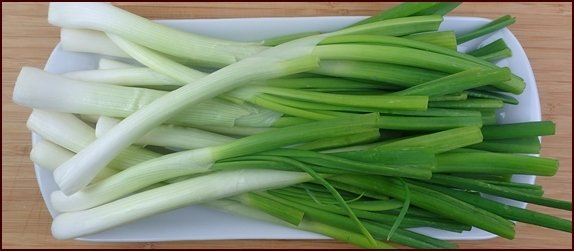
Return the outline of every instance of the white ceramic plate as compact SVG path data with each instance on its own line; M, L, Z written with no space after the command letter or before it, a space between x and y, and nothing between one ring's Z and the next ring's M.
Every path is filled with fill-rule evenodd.
M79 238L79 240L105 242L140 242L190 240L250 239L326 239L327 237L320 235L226 214L200 206L191 206L158 215L100 233ZM299 18L258 18L195 20L172 20L159 22L185 30L210 36L242 41L255 41L277 36L308 31L319 31L324 32L336 30L365 17L301 17ZM516 106L506 106L498 115L499 122L506 123L528 121L537 121L541 120L539 100L534 77L528 60L519 42L509 30L505 29L487 38L474 40L463 45L458 49L465 51L498 38L503 38L513 52L513 57L498 63L510 67L513 73L523 78L527 85L525 92L519 98L520 104ZM91 54L66 52L58 45L50 56L45 68L48 72L59 73L97 68L98 56ZM494 235L476 228L461 234L427 228L420 228L415 230L438 238L454 240L475 240L492 238ZM468 31L487 23L489 19L466 17L447 17L441 27L442 30ZM58 213L51 207L49 194L57 188L50 172L35 165L38 182L47 206L53 217ZM534 176L515 176L516 181L526 183L534 183ZM511 204L524 207L524 203L506 200ZM32 141L36 141L35 134Z

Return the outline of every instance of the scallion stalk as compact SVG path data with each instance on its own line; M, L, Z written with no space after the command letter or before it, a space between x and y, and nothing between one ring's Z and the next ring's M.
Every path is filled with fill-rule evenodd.
M462 223L468 224L496 234L502 237L510 239L514 238L514 224L506 220L499 216L439 192L419 186L409 184L410 198L412 204L427 210ZM362 188L368 191L381 193L403 200L405 195L404 191L398 181L393 179L380 176L375 177L371 176L349 175L341 175L337 176L329 177L330 180L341 182Z
M443 15L443 16L447 14L453 10L457 7L463 3L461 2L438 2L437 4L429 8L422 10L421 11L416 13L416 15Z
M557 172L559 164L557 160L549 158L508 154L483 152L485 153L445 153L437 155L437 165L432 172L451 173L449 172L460 173L466 172L473 173L508 174L519 174L545 176L552 176Z
M261 192L257 194L274 200L279 203L290 205L304 211L305 215L311 219L317 221L322 222L353 231L357 231L356 226L347 217L322 210L315 209L315 208L300 204L296 204L292 202L265 192ZM453 244L443 241L421 235L405 230L399 229L395 235L391 236L391 241L400 243L409 246L417 248L446 247L453 247ZM375 224L367 221L363 221L368 230L381 238L388 235L390 231L390 225Z
M431 81L389 94L390 95L397 95L401 96L412 95L437 96L451 94L478 87L505 81L510 80L511 74L509 68L495 69L485 69L474 68L466 70L448 76Z
M520 153L535 154L539 154L541 149L541 145L538 137L526 137L524 138L509 139L491 140L486 140L482 142L468 147L469 148L494 152L505 153Z
M572 204L571 202L548 198L541 197L509 189L499 186L497 186L471 179L439 174L434 174L432 178L428 182L465 189L472 189L476 191L512 199L555 208L567 210L572 210Z
M328 76L374 81L375 81L384 88L388 84L403 87L409 87L436 79L447 75L448 74L437 71L421 68L401 65L376 62L372 62L345 60L321 60L320 66L311 72Z
M126 117L161 97L167 94L167 92L141 88L103 84L99 84L69 79L34 68L24 67L20 73L16 83L13 98L15 103L33 108L62 112L115 117ZM185 109L166 122L182 125L212 125L233 126L237 120L250 114L243 105L234 104L218 98L214 98ZM277 118L272 113L269 118Z
M140 43L144 46L175 56L188 58L221 66L230 64L264 49L255 43L242 43L206 37L182 31L159 24L138 16L106 3L51 3L49 11L48 20L53 25L68 28L77 28L97 30L121 35L132 41Z
M392 19L410 16L414 14L428 9L433 7L438 4L435 2L414 2L410 3L404 3L393 6L393 7L379 13L378 14L365 19L351 25L349 27L366 24L379 21Z
M269 170L238 170L236 171L224 171L198 177L138 193L88 210L60 214L56 216L52 224L52 235L58 239L69 239L98 232L146 217L192 204L228 197L250 191L277 188L311 180L312 178L306 173ZM76 224L83 221L85 224Z
M515 18L509 15L505 15L477 29L467 33L457 36L457 44L461 44L479 37L493 32L501 29L514 23L515 22Z
M382 149L390 147L422 147L427 148L436 153L447 152L447 151L474 144L481 142L483 138L480 129L477 127L460 127L430 134L392 141L387 143L385 142L374 147L374 149Z
M53 207L60 211L73 211L86 209L109 202L152 184L181 176L209 172L216 161L269 150L284 146L336 135L352 134L353 132L367 128L373 129L378 118L377 114L370 114L334 120L316 122L276 129L272 131L238 139L222 145L215 146L173 153L141 163L102 181L93 184L75 193L69 195L62 191L55 192L51 195ZM104 136L110 135L108 131Z
M505 124L494 125L486 126L481 129L485 140L507 139L529 137L544 136L551 135L555 134L555 124L551 121L539 121L535 122L525 122Z
M117 125L104 136L95 141L76 155L69 161L55 170L54 175L56 181L64 193L71 194L85 187L99 170L105 166L120 150L125 148L154 127L166 121L172 116L181 112L188 106L211 98L236 86L253 80L278 77L308 70L317 66L317 58L308 56L289 60L275 60L268 58L250 58L229 66L196 81L192 84L186 85L155 100L144 108L137 111Z
M76 153L80 151L96 139L94 129L82 121L72 114L67 114L34 109L26 124L28 128L39 135L44 139L48 140L69 150ZM130 167L139 163L147 161L162 156L159 154L139 147L131 146L120 153L115 159L110 162L109 167L122 170Z
M67 78L89 82L131 86L160 86L164 85L171 86L180 86L185 83L178 81L156 72L146 67L132 67L128 68L97 70L92 70L68 72L62 75Z
M435 32L418 33L405 36L405 38L411 39L440 46L453 50L457 51L457 46L455 33L452 31L439 31Z
M176 148L181 149L195 149L224 144L236 139L234 138L209 132L194 128L169 125L160 125L149 132L137 140L135 143L141 145L151 145ZM96 136L100 137L120 122L120 120L102 116L98 121L96 127Z
M487 61L494 61L510 57L512 56L512 52L505 43L503 39L498 39L484 46L469 52L467 54L480 58Z
M437 190L461 200L502 216L508 219L558 230L568 232L572 232L572 221L563 219L534 211L506 205L486 198L483 198L478 195L466 193L465 192L435 185L420 183L416 183L432 189Z

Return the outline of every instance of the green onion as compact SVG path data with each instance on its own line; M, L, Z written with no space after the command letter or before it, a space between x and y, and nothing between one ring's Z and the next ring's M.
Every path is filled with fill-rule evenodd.
M16 83L13 98L15 103L33 108L63 112L84 114L101 115L113 117L126 117L163 96L168 92L140 88L103 84L98 84L69 79L34 68L24 67L20 73ZM168 123L175 123L181 125L216 125L233 126L237 120L250 114L244 106L232 103L218 98L214 98L185 109L172 118L167 120ZM269 114L272 119L277 115ZM71 91L75 95L68 95Z
M391 237L401 224L404 219L410 205L410 191L408 185L401 179L399 179L401 182L405 191L404 194L404 202L399 214L396 220L393 224L386 239L390 240Z
M378 127L384 129L406 130L421 131L437 131L450 129L460 127L468 127L473 126L480 127L482 126L482 122L481 118L477 117L420 117L398 116L381 116L381 119L379 120Z
M391 248L388 244L379 241L375 241L375 245L365 237L356 233L356 232L336 227L331 224L325 223L311 219L306 215L299 224L300 225L294 226L283 221L279 221L275 218L260 213L262 209L257 206L261 203L253 204L248 202L258 200L267 197L251 194L237 196L240 198L233 198L246 204L231 204L232 200L227 200L224 202L217 201L209 202L208 205L217 209L227 212L284 225L293 228L320 233L338 240L343 240L358 246L368 248ZM279 211L285 208L293 208L292 206L269 199L267 200L272 208L270 211ZM245 197L250 197L250 200L242 199Z
M372 129L368 131L361 133L355 133L355 134L339 136L321 139L314 141L306 143L301 144L294 147L295 149L308 150L321 150L330 149L338 147L348 146L352 145L370 143L375 141L380 138L380 134L378 129Z
M250 193L245 195L235 196L242 204L246 204L256 208L265 212L271 215L289 223L296 226L300 224L303 219L304 212L293 207L286 205L281 204L280 206L281 210L277 210L278 205L274 205L274 201L262 196L258 196L255 194Z
M394 209L399 208L404 204L399 201L390 199L388 200L379 200L359 201L353 202L349 204L350 208L368 211L382 211Z
M137 140L135 143L142 145L151 145L184 149L194 149L218 145L225 144L235 139L233 138L201 130L195 128L172 126L174 125L160 125L149 132ZM120 122L120 120L108 117L100 117L96 126L96 136L100 137Z
M467 67L470 68L480 66L497 69L499 67L487 61L449 49L431 44L404 38L385 36L361 35L349 35L347 36L339 36L329 37L321 41L320 45L351 43L359 43L376 44L399 47L406 47L444 55L456 58L458 63L466 61ZM511 80L496 86L502 90L517 94L521 94L525 87L525 83L520 77L513 75ZM433 57L424 59L433 60L437 60L437 58ZM447 58L445 64L453 60ZM428 56L437 54L425 54ZM432 62L428 62L428 66L432 64ZM426 63L421 67L425 68Z
M504 103L513 104L518 104L518 100L515 97L496 92L487 91L479 90L467 90L469 98L470 97L484 98L493 99L499 99L503 101Z
M225 126L195 126L196 128L221 134L240 136L247 136L256 134L268 131L273 130L273 128L263 127L247 127L235 126L231 127Z
M107 69L112 69L133 68L138 66L132 64L123 62L124 61L120 61L104 58L100 58L99 62L98 63L98 69L104 70Z
M185 83L178 81L156 72L146 67L134 67L132 68L109 69L101 70L93 70L69 72L61 75L67 78L89 82L103 83L130 86L158 86L169 85L180 86Z
M376 148L358 151L353 151L332 153L332 155L348 159L367 163L382 164L390 166L401 167L401 166L405 167L427 169L432 168L436 165L434 153L430 149L419 147L386 147L384 148Z
M481 115L479 111L467 110L456 109L434 108L429 108L425 111L405 111L383 110L379 110L380 113L385 114L407 115L408 116L418 116L441 117L447 117L451 116L454 117L458 116L465 117L480 117Z
M540 152L540 137L555 134L555 124L545 121L496 125L500 110L506 104L516 104L526 85L522 78L491 62L511 55L510 48L500 39L465 54L457 50L458 45L503 28L515 21L513 17L505 16L466 34L438 30L446 13L450 12L461 3L402 3L381 13L336 31L295 33L256 42L239 42L200 35L166 26L105 3L51 3L47 21L62 28L62 46L65 50L100 54L99 70L84 70L57 75L29 67L22 68L14 90L13 102L34 109L27 123L28 128L41 137L30 153L31 160L51 171L58 189L50 194L51 207L60 213L53 220L52 233L56 239L70 239L96 233L147 217L193 204L204 203L229 211L303 230L316 232L366 248L392 248L386 240L416 248L453 248L457 245L413 232L409 228L428 227L460 233L475 227L508 239L515 238L514 219L571 233L571 221L508 206L482 198L480 193L571 211L571 202L544 197L542 186L512 182L516 175L553 176L560 166L556 159L515 154ZM107 60L108 55L124 61Z
M459 222L475 226L508 239L514 238L514 224L504 219L499 216L439 192L409 183L410 197L411 204ZM380 176L340 175L327 178L330 180L336 181L359 187L371 192L382 193L404 201L405 198L405 191L397 180Z
M185 32L159 24L120 9L110 4L100 3L79 4L75 3L51 3L49 11L48 20L53 25L68 28L79 28L97 30L120 35L130 40L141 44L145 46L174 56L191 58L200 62L218 65L227 65L260 51L265 48L253 43L241 43L206 37Z
M378 14L353 24L348 27L350 27L379 21L399 18L403 17L407 17L435 6L438 3L432 2L420 2L422 3L415 2L410 3L405 3L399 4L391 8L381 12Z
M487 61L494 61L513 56L511 51L506 44L503 39L499 39L475 50L468 52L467 54L480 58Z
M305 57L296 59L277 62L267 58L252 58L222 69L203 78L190 85L186 85L159 98L142 109L135 112L103 136L95 141L76 155L69 161L55 170L54 176L61 189L67 194L77 192L87 184L99 170L109 162L119 150L124 148L155 126L160 124L172 116L180 112L187 106L210 98L236 85L259 79L278 77L307 70L316 66L317 60L311 57Z
M62 48L67 51L93 53L124 58L130 58L130 56L123 51L108 38L105 33L93 30L83 29L78 29L62 28L60 32L60 37Z
M96 139L94 129L73 115L34 109L26 124L28 128L39 135L44 139L48 140L69 150L76 153L80 151ZM134 146L130 146L119 154L105 169L109 168L120 169L125 169L132 166L161 156L160 154Z
M274 160L287 163L299 168L307 173L328 190L344 209L350 218L359 230L365 237L371 245L376 246L377 243L369 231L362 223L357 217L353 211L348 205L335 188L330 184L321 176L317 174L314 170L299 162L288 158L283 157L271 156L266 156L262 159Z
M386 88L386 84L390 84L405 87L409 87L436 79L447 75L447 74L436 71L421 68L405 66L396 64L392 64L373 62L342 60L321 60L320 67L312 71L315 73L329 76L377 81L377 84L382 88Z
M418 183L419 184L434 190L437 190L461 200L502 216L508 219L536 225L558 230L568 232L572 232L572 221L564 219L526 209L510 206L472 194L467 193L460 191L434 185Z
M429 149L436 153L440 153L481 142L482 140L482 135L480 129L477 127L460 127L435 133L398 140L386 143L384 142L373 149L382 149L390 147L424 147Z
M405 110L425 110L427 106L428 98L423 96L398 97L385 95L345 95L325 93L274 87L266 87L246 86L233 90L232 92L225 94L244 100L251 100L260 93L269 94L289 98L312 102L327 104L355 107L360 107Z
M476 67L487 67L460 58L442 54L410 48L381 45L334 44L333 44L331 45L323 45L317 46L314 50L314 54L322 59L335 60L346 60L369 61L383 63L390 63L422 68L450 73L456 73L468 69ZM515 93L521 93L524 87L524 83L520 83L509 81L501 83L494 83L496 87Z
M483 125L492 125L497 124L497 115L495 111L489 112L481 111L482 117L481 116Z
M474 69L470 69L428 82L408 88L404 90L393 93L389 95L414 95L437 96L455 93L469 89L491 84L510 80L511 74L509 68L505 68L494 70L488 69L484 70L475 68Z
M463 3L459 2L438 2L437 4L429 8L422 10L421 11L416 13L416 15L443 15L443 16L447 14L453 10L461 4Z
M503 102L499 100L493 99L469 99L462 101L433 101L429 102L429 107L438 108L444 108L465 109L498 109L503 107Z
M357 231L356 226L346 217L333 213L298 203L293 203L293 201L284 199L284 198L273 195L267 192L260 192L259 195L269 198L277 202L295 207L305 212L306 217L321 222L330 224L353 231ZM396 242L413 247L427 248L434 247L453 247L453 244L438 240L411 232L403 229L398 229L396 234L392 235L390 240ZM368 230L381 238L387 236L390 230L390 227L385 225L371 223L373 222L365 221L363 223Z
M281 200L289 201L289 205L301 205L305 207L313 208L317 210L322 210L340 215L345 215L346 211L342 208L335 205L324 204L317 201L311 200L309 196L305 197L297 196L284 191L286 188L277 189L266 191L266 194L275 197L283 199ZM401 229L425 226L448 230L459 231L468 230L471 228L452 222L445 222L430 220L427 218L411 216L406 216L399 225ZM371 212L357 209L352 207L353 204L358 202L350 202L349 205L357 216L362 219L385 224L390 225L397 222L397 217L391 214ZM399 208L405 204L401 202L398 205ZM363 201L367 203L372 201Z
M438 174L434 174L432 178L428 181L430 182L448 186L452 186L465 189L472 189L477 191L507 198L546 206L556 208L572 211L572 206L571 202L541 197L516 191L511 189L506 189L505 187L497 186L478 181L472 179L468 179L446 175Z
M440 46L453 50L457 51L457 46L455 33L452 31L438 31L436 32L417 33L405 36L405 38L411 39Z
M381 85L372 84L344 79L340 78L320 77L309 77L305 78L291 78L273 79L267 80L262 82L261 85L284 88L301 89L334 89L338 88L345 89L376 89L381 88ZM323 67L327 62L321 62L320 67Z
M457 36L457 44L461 44L479 37L493 32L501 29L514 23L515 22L515 18L508 15L505 15L477 29L467 33Z
M453 172L458 173L466 172L498 174L521 174L545 176L552 176L557 172L559 165L557 160L549 158L519 155L483 152L485 153L444 153L437 156L437 165L433 171L445 173Z
M355 25L330 33L330 36L352 35L369 34L396 36L402 36L411 34L438 30L440 24L443 20L443 17L438 15L429 15L427 16L420 16L402 17L384 20L377 20L372 22Z
M305 173L270 170L236 170L238 171L219 172L194 178L142 192L87 210L60 214L55 217L52 226L52 235L58 239L69 239L98 232L159 213L168 211L192 204L231 196L254 190L268 189L281 187L311 180L310 176ZM83 221L85 224L76 224Z
M311 151L298 150L294 149L280 149L266 152L263 155L268 155L289 157L303 162L315 165L335 169L349 170L351 172L382 175L401 177L409 177L426 179L430 178L431 173L429 167L433 162L424 164L426 165L411 166L407 164L402 166L400 163L395 163L396 166L387 166L382 162L376 163L371 163L348 159L341 157L319 153ZM434 158L430 160L434 162Z
M73 157L74 153L64 148L49 141L45 140L41 140L34 145L30 153L30 159L37 165L43 168L45 168L51 171L55 170L59 166ZM99 172L94 179L93 182L97 182L107 178L120 172L117 169L106 167Z
M301 38L302 38L310 36L322 34L319 32L301 32L303 33L290 34L266 39L262 41L262 44L266 46L275 46L281 44Z
M541 149L541 145L538 137L527 137L525 138L508 139L492 140L487 140L477 144L467 147L474 149L489 151L493 152L508 153L522 153L539 154Z
M429 97L429 101L458 101L467 100L468 98L468 96L466 92L458 92L458 93L446 95L438 96L433 96Z
M47 140L42 139L35 144L32 148L30 155L31 160L36 164L51 171L55 169L60 165L72 157L74 153L62 147Z
M537 122L525 122L506 124L494 125L486 126L481 129L485 140L506 139L529 137L551 135L555 134L555 124L551 121L539 121Z
M272 131L238 139L222 145L172 153L141 163L100 182L95 183L73 194L69 195L62 191L57 191L52 194L52 205L59 211L73 211L86 209L111 201L152 184L181 176L209 172L216 161L265 151L288 145L335 135L349 134L364 128L373 128L378 118L375 114L369 114L340 119L310 123L276 129ZM109 135L110 131L104 135ZM430 176L430 171L426 171Z

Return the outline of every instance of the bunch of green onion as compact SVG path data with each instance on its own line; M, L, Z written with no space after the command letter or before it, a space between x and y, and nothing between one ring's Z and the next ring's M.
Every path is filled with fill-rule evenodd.
M466 34L438 30L444 16L461 3L423 2L401 4L340 30L327 33L305 33L273 38L258 42L235 42L188 33L159 24L104 3L51 3L48 22L62 28L62 45L65 50L102 55L98 69L55 74L28 67L23 68L16 83L13 101L34 109L26 126L42 138L32 149L31 158L37 165L50 169L60 190L51 193L51 204L60 214L55 217L51 230L56 239L70 239L95 233L153 215L193 204L202 203L220 210L322 234L366 248L391 248L390 242L417 248L455 248L455 244L413 232L412 228L425 227L460 232L476 227L508 239L515 237L514 220L571 233L571 221L525 209L509 206L481 196L485 194L571 211L571 202L544 197L541 186L512 182L515 174L551 176L558 172L558 160L528 155L540 153L539 137L554 134L555 126L551 121L529 122L499 125L496 121L496 111L506 105L515 105L525 86L524 81L509 70L496 65L496 61L512 55L502 39L467 53L458 52L456 46L512 24L515 18L505 16Z

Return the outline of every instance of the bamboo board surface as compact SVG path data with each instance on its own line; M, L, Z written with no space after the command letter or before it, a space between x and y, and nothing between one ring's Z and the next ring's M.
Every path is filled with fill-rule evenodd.
M31 135L24 124L31 110L14 105L11 101L14 82L22 66L30 66L42 68L59 39L59 29L47 24L47 3L2 3L2 248L37 248L46 247L69 248L291 248L352 248L352 246L334 240L250 240L194 241L139 243L94 243L75 241L55 241L50 233L51 218L42 200L31 162L28 156L31 146ZM543 119L552 120L557 123L557 135L543 139L543 155L559 158L561 165L559 173L553 178L538 178L537 183L543 185L547 196L561 199L572 200L572 98L572 3L464 3L451 15L484 17L493 19L508 13L517 17L517 22L510 27L526 51L534 71L540 96ZM114 3L129 11L148 18L157 19L223 18L246 17L331 16L350 16L371 15L394 4L373 2L349 3L342 2L286 3ZM518 223L516 240L510 241L499 238L479 241L455 241L463 248L572 248L572 235ZM571 219L572 213L533 206L528 206L564 218Z

